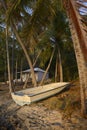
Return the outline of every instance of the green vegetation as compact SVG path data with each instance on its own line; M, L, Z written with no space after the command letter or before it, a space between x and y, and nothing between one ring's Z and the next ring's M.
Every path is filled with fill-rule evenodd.
M65 0L61 1L62 0L32 0L25 0L15 0L17 1L11 0L1 0L0 3L0 81L5 81L9 79L9 85L11 89L13 78L17 76L16 72L26 68L30 68L31 70L32 78L32 82L33 86L37 86L37 83L34 71L34 66L37 66L42 68L46 70L46 72L43 77L41 82L40 85L44 84L45 75L49 70L50 78L56 82L59 81L70 81L77 78L78 74L79 74L81 95L81 111L82 115L86 115L86 105L85 100L86 96L85 96L87 84L87 49L86 45L87 39L87 17L86 12L87 6L85 6L83 1L76 1L68 0L70 1ZM41 54L38 58L38 56L41 50ZM85 8L84 11L80 9ZM6 76L8 72L8 77ZM72 35L72 39L71 41L71 37ZM73 39L73 43L72 45L72 41ZM37 61L34 60L37 59ZM77 7L75 6L78 5ZM74 50L73 48L74 45ZM78 66L78 71L77 69ZM8 71L7 70L8 67Z
M14 39L16 35L13 28L12 30L10 27L12 18L13 20L14 18L13 24L15 20L15 22L17 27L18 34L22 41L24 45L28 55L29 55L32 63L33 64L39 52L41 51L41 53L35 65L36 66L40 67L45 70L46 70L47 67L50 60L51 54L54 47L55 45L55 52L50 66L49 69L50 78L55 80L55 74L56 72L56 78L58 82L60 79L60 71L61 70L57 69L56 71L56 64L55 66L56 63L59 69L59 64L58 52L60 49L61 59L61 63L63 70L62 70L64 81L68 81L74 79L78 76L77 69L77 67L75 57L73 46L69 29L67 18L63 9L60 1L56 1L56 0L49 4L50 0L46 1L44 1L44 6L42 2L43 1L37 2L33 1L27 2L29 1L24 2L24 1L17 2L9 1L6 3L8 7L7 15L5 15L5 11L1 5L2 9L0 12L1 14L0 21L1 25L4 24L4 27L7 20L9 27L9 31L8 38L9 44L10 64L11 73L13 73L13 78L15 78L16 68L16 61L17 63L17 71L20 72L21 65L23 70L31 67L28 65L28 63L21 47L19 44L19 42L18 38ZM6 57L5 36L5 29L0 26L0 31L1 35L0 40L1 41L0 46L2 51L0 53L0 74L2 78L0 78L0 81L6 81L7 79L7 62ZM31 14L27 11L31 11L32 14ZM14 36L14 38L10 37ZM11 8L9 6L10 4Z

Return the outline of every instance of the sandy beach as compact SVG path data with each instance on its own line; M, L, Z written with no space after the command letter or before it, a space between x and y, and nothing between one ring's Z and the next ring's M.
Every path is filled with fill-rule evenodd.
M10 95L9 96L9 91L7 86L5 85L1 85L0 88L0 130L87 130L87 119L84 119L80 116L79 112L81 111L73 111L71 115L70 116L66 116L70 114L66 111L62 111L58 109L50 109L49 105L50 106L52 105L52 101L55 100L61 96L61 97L67 95L68 92L66 91L62 93L59 95L54 96L42 101L35 103L34 103L30 105L22 106L22 107L17 105L12 99ZM68 91L70 91L69 89Z

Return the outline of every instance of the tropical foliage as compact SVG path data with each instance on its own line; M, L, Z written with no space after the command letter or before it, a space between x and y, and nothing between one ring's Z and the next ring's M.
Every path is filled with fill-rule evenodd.
M25 1L27 2L21 1L16 2L12 1L9 1L6 3L5 4L8 9L6 12L7 23L10 25L12 20L15 20L12 22L15 22L18 29L17 29L25 47L27 51L31 58L31 60L33 63L35 58L38 54L39 50L43 50L40 56L36 65L37 66L41 67L44 69L46 69L46 67L49 61L50 55L51 57L52 47L55 46L56 46L55 54L51 67L53 70L52 72L51 69L49 69L51 77L52 76L54 76L55 67L54 65L56 60L56 56L58 52L57 48L59 47L63 58L62 62L65 69L69 67L65 67L66 59L65 61L63 60L68 58L64 58L65 56L65 51L61 51L62 49L67 51L68 48L70 48L71 44L72 41L69 41L70 37L70 34L66 18L66 16L63 10L62 9L61 2L59 1L52 1L48 0L50 1L45 1L43 6L43 1ZM65 79L66 81L68 78L70 79L76 76L71 76L71 78L70 78L69 73ZM73 59L75 59L74 54L73 47L71 47L72 49ZM16 48L15 52L16 54L14 55L18 55L16 51L18 50L21 56L20 50ZM25 68L23 64L24 69L29 66L26 66L27 64L28 65L27 62L26 62ZM68 32L69 36L67 38L67 34ZM72 60L72 67L74 63ZM72 75L74 75L72 71ZM10 46L10 43L9 44ZM67 70L68 72L68 69Z
M46 72L49 71L50 75L51 78L56 81L64 81L62 80L69 81L77 78L77 72L79 75L80 82L81 88L81 97L82 111L83 115L86 112L85 107L85 89L87 85L87 49L86 45L87 35L87 7L85 4L86 1L82 0L73 0L75 1L69 0L43 0L25 0L15 0L17 1L11 0L1 0L0 7L1 7L0 14L0 21L1 25L5 25L2 27L8 27L8 38L9 44L10 64L12 61L12 72L16 71L15 70L13 63L19 62L18 64L22 63L23 69L28 68L32 69L31 70L32 76L32 82L34 86L37 86L36 77L35 79L34 68L32 67L36 66L40 67L46 70ZM1 59L0 65L2 76L4 75L4 72L7 72L6 61L6 52L4 48L5 44L5 39L2 37L5 37L4 30L5 29L0 29L1 38L0 39L0 44L1 42L0 49L1 49L0 54L0 61ZM14 44L11 39L12 33L14 34ZM46 73L45 74L40 84L41 84L45 81L44 80ZM4 67L3 69L3 64L5 64ZM77 71L77 66L78 67L78 73ZM12 55L15 53L15 56ZM73 39L73 43L72 45L72 41ZM73 50L73 46L74 44L74 48ZM3 56L1 56L2 54L3 52ZM37 59L37 61L34 60ZM70 31L69 29L70 26ZM75 49L75 54L74 52Z

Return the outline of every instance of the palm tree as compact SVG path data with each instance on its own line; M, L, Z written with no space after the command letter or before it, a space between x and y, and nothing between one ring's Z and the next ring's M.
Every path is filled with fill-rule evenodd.
M8 73L9 84L9 88L10 92L10 94L13 90L11 82L11 77L10 68L9 55L8 42L8 25L6 28L6 45L7 57L7 61Z
M63 72L62 65L61 54L59 49L58 47L58 51L59 63L59 75L60 73L59 77L60 75L59 80L61 82L63 82Z
M14 21L11 19L10 18L10 22L13 30L15 34L17 39L21 46L24 52L27 59L29 65L31 69L32 77L32 81L35 87L37 85L36 80L36 78L34 72L33 66L31 60L29 56L23 43L17 31ZM3 6L5 10L6 12L7 10L8 9L5 1L3 0L1 0ZM14 4L12 5L14 6ZM16 3L15 2L15 4L16 4ZM15 8L16 7L14 7L14 8Z
M50 59L47 67L45 72L39 85L41 85L39 86L43 85L44 80L49 69L54 55L55 50L55 46L54 46Z
M87 68L86 64L87 60L87 49L86 45L87 37L87 27L84 22L84 21L81 17L81 15L80 11L77 11L77 5L79 8L79 4L82 7L84 7L84 4L81 2L80 2L69 0L67 4L65 0L63 3L64 3L64 6L66 10L69 21L70 31L71 29L72 38L74 46L74 48L76 56L78 68L80 82L80 86L81 102L81 112L84 117L86 114L86 102L85 104L86 95L85 95L87 84ZM87 8L86 5L85 7ZM85 25L85 29L84 27Z
M79 76L80 81L81 99L81 111L82 115L85 115L86 113L85 95L85 93L87 85L87 48L86 44L87 38L87 22L84 21L83 16L80 12L84 12L82 11L84 10L80 11L81 7L87 8L87 6L86 6L83 4L84 0L80 1L81 0L63 0L62 3L64 4L65 10L66 10L69 21L70 27L71 32L73 41L75 53L77 61ZM34 35L35 37L34 33L39 35L39 34L44 31L41 30L42 26L46 29L47 25L50 21L51 19L51 22L53 18L52 15L49 15L50 13L55 15L55 11L54 4L61 1L62 0L53 0L55 1L48 0L44 0L44 3L43 0L38 0L37 2L36 0L36 5L31 18L29 17L30 18L29 22L26 22L26 25L24 29L25 29L27 33L28 39L30 38L30 35ZM19 0L21 1L16 2L12 8L11 9L11 15L16 9L20 9L17 7L19 7L22 1L23 0ZM24 48L24 51L30 65L30 60L29 60L24 46L21 47ZM17 32L15 31L17 31L14 25L13 24L16 36L18 36ZM20 44L22 44L21 39L18 37ZM3 5L5 9L7 8L5 7L7 6ZM33 69L31 66L32 71L33 73ZM39 27L37 26L39 23ZM2 1L3 3L3 0ZM38 33L35 33L36 32Z
M20 37L19 36L17 31L15 25L12 24L12 27L16 36L16 37L22 48L26 57L31 70L32 76L32 81L35 87L36 85L37 87L36 78L34 72L33 66L30 58L24 45Z
M81 12L76 10L80 10L76 8L78 4L78 7L82 7L87 8L87 6L86 6L82 3L85 1L80 2L82 1L76 1L68 0L68 2L65 0L63 0L63 5L64 3L65 7L68 17L70 23L70 27L72 28L70 28L73 40L75 53L76 55L77 62L79 75L80 81L81 98L81 108L82 106L81 111L82 115L85 115L86 111L85 96L85 90L87 86L87 67L86 63L87 59L87 49L86 45L87 37L87 24L85 24L84 20L81 16L80 18L81 14L78 12ZM31 20L33 23L36 14L40 13L36 10ZM39 5L43 4L43 1L41 0L39 1ZM45 0L44 4L46 2ZM56 0L55 2L57 2ZM41 7L40 5L39 7ZM36 19L35 21L37 21ZM38 6L37 7L38 9Z

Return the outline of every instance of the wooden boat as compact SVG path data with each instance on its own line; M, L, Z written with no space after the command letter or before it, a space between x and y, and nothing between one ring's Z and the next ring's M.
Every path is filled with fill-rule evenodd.
M46 98L54 95L62 91L65 87L69 85L69 83L65 82L61 82L57 83L52 83L47 85L31 88L29 88L24 90L18 91L14 93L11 93L13 99L17 104L21 106L32 103L33 102L35 102Z

